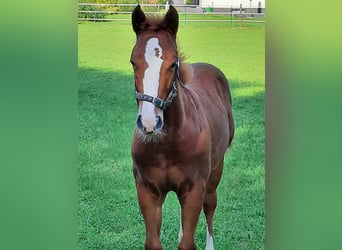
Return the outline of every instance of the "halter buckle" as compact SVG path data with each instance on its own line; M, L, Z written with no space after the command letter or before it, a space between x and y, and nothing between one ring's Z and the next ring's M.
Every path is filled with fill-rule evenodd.
M152 101L152 105L153 104L158 107L162 109L165 109L163 108L164 104L164 101L158 97L154 97Z

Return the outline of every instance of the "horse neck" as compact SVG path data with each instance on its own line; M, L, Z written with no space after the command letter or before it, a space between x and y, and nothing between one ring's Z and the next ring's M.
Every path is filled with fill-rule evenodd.
M169 131L170 130L177 130L181 125L185 119L185 113L183 95L184 97L184 87L180 84L178 79L177 84L177 95L174 100L165 112L164 116L165 118L165 123Z

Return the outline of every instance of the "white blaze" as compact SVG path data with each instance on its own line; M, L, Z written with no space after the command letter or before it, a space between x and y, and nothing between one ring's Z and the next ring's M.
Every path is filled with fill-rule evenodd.
M160 70L163 62L162 57L162 49L159 44L159 40L156 38L152 38L147 41L144 57L145 55L145 60L148 66L145 71L143 81L143 86L144 94L154 97L158 97L158 92L160 76ZM142 122L145 128L149 129L153 129L156 124L156 119L155 106L151 103L147 102L143 102L141 112L142 117Z

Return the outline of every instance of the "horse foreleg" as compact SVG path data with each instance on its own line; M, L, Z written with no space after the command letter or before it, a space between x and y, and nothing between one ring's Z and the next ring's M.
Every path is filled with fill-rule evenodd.
M160 242L160 232L162 216L162 207L163 199L158 199L151 195L148 189L145 185L141 183L137 183L136 187L137 189L138 200L140 208L145 224L146 233L145 250L161 250L162 246Z
M203 183L195 183L189 192L183 196L179 198L181 205L182 209L181 213L182 231L182 237L178 249L181 250L192 250L196 249L196 245L194 239L194 237L199 217L203 205L204 191L204 187Z

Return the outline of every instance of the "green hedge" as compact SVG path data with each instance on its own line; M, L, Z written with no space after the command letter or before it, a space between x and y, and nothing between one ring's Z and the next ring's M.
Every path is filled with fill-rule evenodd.
M105 13L87 12L83 12L85 13L78 13L78 17L80 18L97 19L104 19L105 17ZM92 5L82 5L80 6L79 7L79 11L103 11L103 9L99 7Z
M91 12L87 13L79 13L78 16L79 18L96 19L105 19L106 15L108 16L109 13L122 12L132 12L135 6L104 6L84 5L79 5L79 11L95 11L110 12L108 13L95 13ZM136 0L79 0L78 3L101 4L136 4L139 2ZM164 9L165 0L139 0L140 4L152 3L161 5L160 8L152 6L143 6L142 9L146 12L156 12L160 11ZM96 20L99 21L101 20Z

